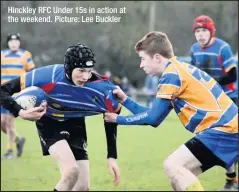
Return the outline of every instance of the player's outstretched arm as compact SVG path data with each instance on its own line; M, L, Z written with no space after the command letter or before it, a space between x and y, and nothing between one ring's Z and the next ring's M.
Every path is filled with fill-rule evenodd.
M116 161L117 157L117 128L118 124L117 123L107 122L104 121L105 130L107 145L107 157L108 169L110 174L114 174L114 185L118 185L120 182L120 173L119 168ZM120 114L121 109L116 113L119 114Z
M117 159L117 128L118 124L117 123L109 122L104 121L105 132L106 136L107 148L107 158L112 158Z
M127 98L123 104L123 106L127 108L129 110L134 114L137 114L148 111L150 108L143 106L138 103L131 98L129 97L127 97Z
M119 86L118 87L117 85L115 90L113 90L113 94L117 97L118 101L125 107L134 114L136 114L148 111L150 109L146 107L139 104L131 98L127 96Z
M171 101L167 99L156 98L153 103L152 108L147 111L136 115L122 116L116 115L112 113L106 113L105 116L105 121L110 122L115 122L121 125L150 125L154 127L156 127L161 124L161 123L166 117L168 115L172 108L171 103Z

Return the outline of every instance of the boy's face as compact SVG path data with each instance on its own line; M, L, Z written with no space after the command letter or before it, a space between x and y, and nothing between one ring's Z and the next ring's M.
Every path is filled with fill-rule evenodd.
M138 53L140 58L141 58L140 68L142 68L145 72L146 74L154 76L162 73L164 69L163 65L161 65L161 56L158 54L154 54L153 58L144 51L139 51Z
M11 51L17 51L19 49L20 45L20 41L17 39L13 39L9 41L8 42L8 46Z
M93 71L93 68L75 68L72 72L72 81L73 81L75 85L79 86L83 86L88 80L91 76Z
M197 28L195 31L195 37L197 41L200 45L201 47L205 46L208 42L210 38L211 35L209 30L204 28Z

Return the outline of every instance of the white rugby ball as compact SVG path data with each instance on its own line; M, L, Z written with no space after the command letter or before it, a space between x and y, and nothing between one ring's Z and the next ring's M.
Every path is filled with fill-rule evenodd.
M14 97L15 101L24 109L30 109L34 107L40 106L41 103L47 101L46 93L40 88L35 86L31 86L24 89L15 96Z

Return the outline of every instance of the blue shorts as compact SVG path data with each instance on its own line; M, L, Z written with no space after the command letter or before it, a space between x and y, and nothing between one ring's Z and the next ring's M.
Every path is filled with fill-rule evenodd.
M231 167L236 160L238 160L238 133L227 133L215 130L216 129L209 129L195 135L197 136L194 136L199 140L215 155L221 160L224 162L227 169Z
M1 114L10 114L10 112L8 110L1 106Z

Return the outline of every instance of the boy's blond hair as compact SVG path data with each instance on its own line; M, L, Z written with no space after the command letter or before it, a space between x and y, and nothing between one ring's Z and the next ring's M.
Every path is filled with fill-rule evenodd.
M173 49L172 45L167 36L165 33L156 31L152 31L154 32L150 32L143 37L140 41L138 41L135 47L136 52L143 51L144 51L149 55L152 57L153 57L153 55L157 53L163 56L164 57L169 59L174 56Z

